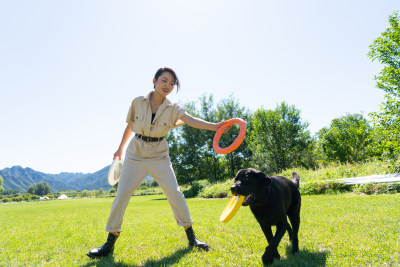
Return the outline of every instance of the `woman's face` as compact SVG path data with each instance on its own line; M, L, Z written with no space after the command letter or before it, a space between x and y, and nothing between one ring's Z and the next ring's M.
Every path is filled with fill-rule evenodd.
M156 81L154 77L153 80L153 85L154 83L156 93L160 94L161 96L165 97L172 92L175 84L175 80L173 76L170 72L163 72L158 78Z

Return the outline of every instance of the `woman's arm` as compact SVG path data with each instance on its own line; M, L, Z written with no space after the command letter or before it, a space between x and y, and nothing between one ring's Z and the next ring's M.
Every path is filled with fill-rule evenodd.
M182 121L186 123L190 126L194 128L203 129L214 131L217 131L218 129L224 122L214 123L210 122L194 117L187 113L185 113L181 118Z
M125 131L124 131L122 139L120 145L118 149L114 154L114 158L113 159L117 158L117 157L121 160L122 155L123 151L123 149L126 143L130 137L132 133L131 126L132 128L133 123L131 120L127 125Z

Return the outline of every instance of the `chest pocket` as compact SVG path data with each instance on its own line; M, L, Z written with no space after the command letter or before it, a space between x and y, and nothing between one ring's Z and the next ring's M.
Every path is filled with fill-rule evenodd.
M165 136L168 132L173 126L173 119L163 118L162 117L157 119L152 126L152 133L157 137Z
M142 131L143 126L144 122L144 114L142 114L138 113L140 114L135 114L134 118L134 122L132 126L131 130L136 133L141 133Z
M135 124L136 122L142 124L144 119L144 114L139 114L141 113L137 114L136 114L134 118L135 120Z
M172 127L173 125L173 121L170 119L161 118L159 119L158 119L156 123L155 123L157 127Z

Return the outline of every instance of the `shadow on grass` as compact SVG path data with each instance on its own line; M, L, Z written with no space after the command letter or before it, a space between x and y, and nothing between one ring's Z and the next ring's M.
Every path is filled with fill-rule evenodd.
M176 264L179 260L192 250L193 249L189 247L187 248L178 250L172 254L158 260L152 259L147 261L142 265L132 265L121 262L115 262L114 260L114 256L109 256L98 260L94 260L94 261L81 266L81 267L100 266L113 266L128 267L144 266L148 267L153 266L163 266Z
M329 254L327 251L320 252L316 252L304 250L301 250L297 253L295 255L291 254L291 246L287 246L286 248L286 252L287 258L279 260L275 260L271 266L275 267L278 266L297 266L295 267L308 266L319 267L326 266L326 261Z

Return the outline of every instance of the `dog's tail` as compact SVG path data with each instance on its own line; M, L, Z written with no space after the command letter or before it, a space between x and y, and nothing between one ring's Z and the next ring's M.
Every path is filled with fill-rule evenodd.
M292 174L292 180L295 184L297 187L298 188L299 188L300 178L296 171L293 171Z

